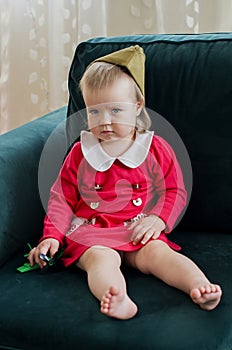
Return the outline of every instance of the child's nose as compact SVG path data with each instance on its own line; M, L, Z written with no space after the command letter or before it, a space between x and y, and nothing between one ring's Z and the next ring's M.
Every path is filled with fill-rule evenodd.
M111 116L109 112L108 111L104 111L103 113L102 111L101 120L101 124L105 125L110 124L112 123Z

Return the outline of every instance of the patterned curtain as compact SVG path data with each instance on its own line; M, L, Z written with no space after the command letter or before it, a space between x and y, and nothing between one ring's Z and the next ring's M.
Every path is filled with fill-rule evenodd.
M0 134L5 132L53 110L67 104L68 96L67 84L68 74L74 51L79 42L98 36L109 36L145 33L190 33L232 31L232 0L116 0L0 0Z

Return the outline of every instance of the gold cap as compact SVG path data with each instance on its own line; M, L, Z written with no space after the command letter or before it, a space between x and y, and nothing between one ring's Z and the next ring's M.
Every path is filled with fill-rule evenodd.
M134 45L136 46L131 46L127 48L113 52L105 56L99 58L94 61L95 62L101 62L101 61L121 66L126 67L129 72L136 83L140 89L143 95L144 95L144 85L145 85L144 81L145 77L145 55L143 49L138 45Z

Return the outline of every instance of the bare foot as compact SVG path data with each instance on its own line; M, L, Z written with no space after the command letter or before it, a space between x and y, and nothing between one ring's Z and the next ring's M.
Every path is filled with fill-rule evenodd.
M209 283L197 288L191 289L190 296L195 303L199 305L202 309L207 310L211 310L215 308L219 303L221 298L222 292L220 286Z
M116 288L115 287L111 287L103 296L101 302L101 312L111 317L117 318L120 319L128 319L134 317L137 312L137 307L133 302L128 296L121 292Z

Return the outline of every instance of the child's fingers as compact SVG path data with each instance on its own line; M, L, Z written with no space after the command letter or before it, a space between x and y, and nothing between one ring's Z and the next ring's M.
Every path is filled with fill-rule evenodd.
M150 230L150 232L146 233L143 237L141 241L142 244L146 244L150 239L153 239L154 240L158 238L161 232L159 231L154 232L153 230Z
M154 228L152 224L146 221L141 220L141 221L135 223L134 222L132 227L132 224L130 228L133 232L131 237L132 241L135 239L139 240L139 242L146 233L150 238L154 233Z
M136 224L135 226L133 223L133 227L130 227L130 230L132 230L132 235L131 237L132 241L137 237L141 236L139 237L142 237L143 236L145 232L142 225L137 223Z
M31 249L28 255L28 259L30 263L31 266L33 266L35 261L34 260L34 255L36 247L35 249L35 247Z
M29 252L28 259L29 261L31 266L34 266L35 262L36 263L38 264L40 268L43 268L44 264L44 262L39 258L40 252L38 248L39 247L35 247Z
M53 257L58 250L59 248L59 243L56 239L55 241L51 243L50 252L50 256Z
M152 237L150 238L154 240L156 239L160 236L161 232L160 231L156 231L156 233L155 231Z
M133 230L138 224L138 222L133 222L128 228L128 230Z
M153 239L154 235L157 237L159 236L160 232L154 232L153 228L148 229L140 230L136 235L135 234L132 240L133 244L137 245L140 241L142 244L146 244L150 239Z

